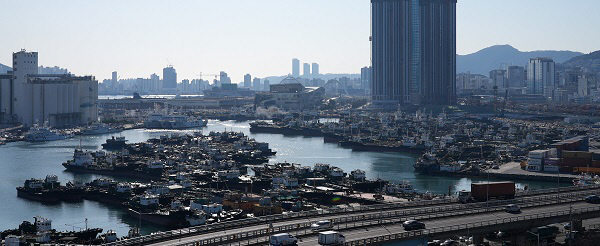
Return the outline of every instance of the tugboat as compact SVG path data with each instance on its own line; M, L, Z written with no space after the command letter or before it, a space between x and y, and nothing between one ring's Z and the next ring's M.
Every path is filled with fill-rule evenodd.
M26 180L23 187L17 187L17 196L23 198L43 202L59 202L61 197L60 183L56 175L47 175L46 180L31 178L33 179Z
M416 172L423 173L427 173L438 172L440 168L440 166L438 162L438 159L435 154L431 153L432 152L427 152L420 157L414 165L414 168Z
M20 224L18 229L12 229L1 232L1 237L6 237L9 235L15 235L12 237L18 237L30 239L34 239L36 243L46 245L55 245L60 242L61 245L87 244L93 240L95 240L98 234L102 232L103 229L99 228L87 228L87 219L85 220L86 224L86 228L79 231L58 231L52 228L52 221L42 217L36 216L34 222L24 221Z
M104 149L111 150L120 150L127 147L127 146L126 142L129 140L126 140L124 136L120 136L115 138L115 136L112 136L112 138L106 140L106 143L102 144L102 146Z

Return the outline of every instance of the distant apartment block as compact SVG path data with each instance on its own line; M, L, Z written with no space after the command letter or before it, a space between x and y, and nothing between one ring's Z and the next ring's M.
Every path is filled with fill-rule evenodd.
M311 78L310 65L311 64L305 63L303 65L303 77L307 79L310 79Z
M554 90L556 89L555 72L555 65L554 61L550 58L531 58L528 65L527 80L527 94L534 94L543 95L547 98L554 98Z
M177 75L176 70L172 67L174 66L168 66L163 69L163 88L166 89L176 89L177 87Z
M295 79L296 78L300 77L300 61L298 59L294 58L292 60L292 75Z

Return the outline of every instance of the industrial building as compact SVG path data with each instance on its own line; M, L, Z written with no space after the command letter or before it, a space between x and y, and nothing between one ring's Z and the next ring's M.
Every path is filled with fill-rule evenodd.
M93 76L74 76L70 74L38 74L38 53L22 50L13 54L13 71L4 75L0 75L0 106L3 123L13 124L21 123L25 126L31 126L36 122L41 124L46 121L52 126L59 127L88 124L97 120L98 83Z

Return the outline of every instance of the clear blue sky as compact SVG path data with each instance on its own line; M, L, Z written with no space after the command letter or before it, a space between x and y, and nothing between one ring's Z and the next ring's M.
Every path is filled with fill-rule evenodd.
M48 1L10 0L1 2L2 12L0 19L3 24L0 42L0 63L10 65L12 52L23 49L40 52L40 65L64 67L79 75L91 74L100 79L109 78L112 71L118 71L121 78L146 77L155 72L162 77L162 68L171 63L177 70L179 79L194 79L198 73L213 74L223 70L229 73L234 82L239 82L246 73L261 77L291 73L291 59L295 57L304 62L320 64L322 73L359 73L361 67L369 64L370 0L163 0L56 0ZM572 50L586 53L600 49L597 12L600 8L600 0L566 0L457 0L457 50L459 54L467 54L495 44L509 44L520 50Z

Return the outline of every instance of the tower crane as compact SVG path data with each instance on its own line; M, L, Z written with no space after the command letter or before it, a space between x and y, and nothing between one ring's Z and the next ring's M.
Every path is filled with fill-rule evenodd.
M220 79L221 76L225 76L224 75L218 74L203 74L201 71L197 76L201 79L203 78L201 77L214 76L216 80L218 78Z

